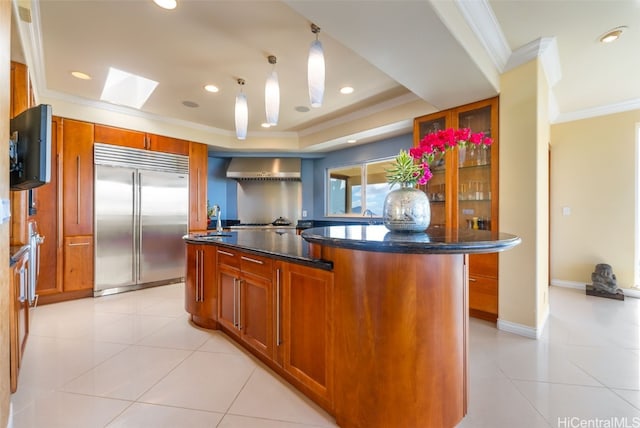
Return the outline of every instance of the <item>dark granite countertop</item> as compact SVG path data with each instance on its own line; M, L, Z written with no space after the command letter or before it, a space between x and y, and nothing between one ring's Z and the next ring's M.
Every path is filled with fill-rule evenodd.
M331 262L310 257L309 243L296 234L295 229L281 230L247 229L220 233L190 234L185 236L184 241L192 243L217 245L223 247L236 248L251 253L268 256L277 259L301 264L320 269L330 270L334 267Z
M382 225L352 226L336 226L307 229L303 231L301 236L309 242L322 245L366 251L405 253L460 254L489 253L503 251L519 244L522 240L515 235L490 231L465 229L429 228L425 232L417 233L404 233L392 232Z

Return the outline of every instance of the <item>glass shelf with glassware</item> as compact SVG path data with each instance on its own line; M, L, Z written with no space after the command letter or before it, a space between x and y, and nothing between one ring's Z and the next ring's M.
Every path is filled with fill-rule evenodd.
M472 133L481 133L493 139L492 145L484 149L471 142L448 152L445 158L430 164L433 176L426 185L420 186L430 198L432 215L431 227L441 226L450 228L499 231L499 200L498 189L499 145L498 98L496 97L447 110L415 118L414 123L414 146L418 146L425 135L439 130L469 128ZM469 306L471 315L495 322L497 318L498 274L498 255L469 255Z

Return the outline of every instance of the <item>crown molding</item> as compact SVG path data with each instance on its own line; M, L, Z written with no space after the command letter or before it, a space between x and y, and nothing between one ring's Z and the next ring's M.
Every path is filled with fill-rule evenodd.
M554 37L546 37L534 40L522 46L512 53L504 70L506 72L535 59L539 59L541 63L549 85L552 88L561 79L562 75L556 38Z
M497 69L502 73L511 55L511 50L488 0L478 0L474 1L456 0L456 4L467 23L483 46Z
M637 98L612 104L585 109L572 112L564 113L559 114L555 121L551 122L555 124L585 119L612 114L635 110L640 110L640 98Z
M44 56L43 52L41 28L41 20L38 0L29 2L30 7L29 11L31 18L31 22L26 22L21 19L21 15L18 9L26 7L25 4L20 5L18 0L14 0L13 4L15 16L17 17L18 31L21 41L25 58L29 66L29 72L33 85L34 97L38 101L43 88L47 88L45 69L43 61Z

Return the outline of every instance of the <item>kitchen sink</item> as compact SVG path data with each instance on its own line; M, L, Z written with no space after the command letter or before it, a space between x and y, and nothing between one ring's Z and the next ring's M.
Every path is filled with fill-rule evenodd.
M217 240L221 238L227 237L231 237L234 235L227 233L210 233L210 234L198 236L197 239L206 240Z

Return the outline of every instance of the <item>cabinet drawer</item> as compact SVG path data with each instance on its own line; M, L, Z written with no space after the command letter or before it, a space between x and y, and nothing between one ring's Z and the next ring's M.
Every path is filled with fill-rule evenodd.
M239 253L235 250L230 249L226 248L217 248L217 254L218 264L222 264L230 266L237 268L240 268L240 257Z
M469 282L469 308L494 314L497 314L498 310L498 284L496 279L483 277L473 276L470 275Z
M262 277L271 280L273 273L273 265L272 259L267 258L251 254L246 254L240 253L240 261L241 271L244 273L248 273Z

